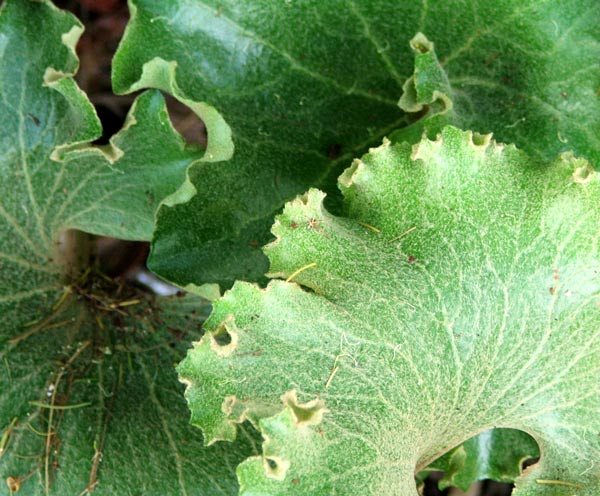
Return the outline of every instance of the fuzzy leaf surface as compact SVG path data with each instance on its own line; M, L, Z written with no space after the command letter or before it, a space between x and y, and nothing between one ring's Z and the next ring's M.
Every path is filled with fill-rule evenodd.
M269 0L130 0L132 18L114 62L112 79L117 93L147 87L159 87L191 102L207 101L217 108L231 127L236 152L230 162L194 165L179 198L160 209L151 259L152 269L179 285L219 282L229 287L235 279L259 280L269 266L259 247L269 240L268 229L274 216L289 199L315 185L328 192L331 205L339 201L334 181L355 157L396 129L436 110L437 93L431 92L440 81L447 87L446 102L452 104L453 123L466 129L495 133L498 140L512 143L538 157L551 158L569 149L599 165L600 123L600 4L595 0L528 1L506 0L485 3L478 0L434 2L399 2L388 0L273 1ZM439 65L418 55L415 67L413 50L420 52L423 45L409 43L417 33L423 33L435 44ZM408 125L408 136L418 141L421 134ZM414 78L418 90L411 101L410 80Z
M11 0L3 2L0 12L0 118L3 130L0 142L0 378L0 494L75 495L94 489L94 494L139 494L141 490L156 494L234 494L237 489L234 468L242 457L255 451L250 436L237 446L203 449L201 436L187 424L189 415L172 365L183 355L186 340L199 335L202 303L198 298L155 299L137 290L128 290L99 276L95 270L73 278L79 258L86 258L86 244L78 244L76 253L69 251L74 234L60 234L72 228L129 239L150 239L155 211L160 201L184 180L187 165L202 158L202 151L188 148L171 126L159 91L147 92L138 98L122 131L103 149L90 144L102 131L94 109L71 77L79 65L73 48L83 28L76 19L45 1Z
M493 426L527 431L540 446L541 460L517 479L514 496L593 496L600 490L600 469L595 461L600 455L600 324L599 179L587 161L566 155L552 162L534 160L512 146L500 145L486 137L447 126L436 141L425 139L415 145L385 143L356 162L339 178L348 217L335 217L323 207L324 194L315 189L287 204L272 230L277 239L267 247L272 277L293 278L292 282L273 280L266 289L239 282L214 305L207 332L179 366L194 423L202 428L207 440L234 439L238 422L249 418L264 434L263 457L252 457L238 468L242 494L416 494L414 475L450 449Z

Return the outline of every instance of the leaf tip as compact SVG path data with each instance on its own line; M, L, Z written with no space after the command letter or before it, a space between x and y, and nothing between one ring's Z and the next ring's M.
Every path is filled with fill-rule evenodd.
M429 40L422 32L418 32L410 41L410 46L413 51L418 54L422 54L434 51L434 43Z
M576 167L573 173L573 182L581 184L585 184L591 181L593 177L597 176L597 173L587 161L584 161L583 165Z
M505 145L496 143L492 138L494 133L482 134L471 131L465 131L453 126L446 126L437 135L435 140L429 139L425 133L420 142L414 144L412 149L411 160L415 161L420 159L426 161L432 157L437 156L441 153L441 149L445 146L452 148L458 149L465 146L469 148L480 155L484 155L490 146L498 148L505 148Z
M325 217L324 206L325 193L315 188L311 188L308 192L298 196L293 200L287 203L282 214L277 216L271 230L276 239L272 242L266 245L263 250L266 254L279 244L283 235L287 229L295 229L302 224L310 225L312 223L318 222Z
M188 97L177 83L178 62L174 60L168 61L160 57L155 57L142 65L142 74L135 82L125 87L117 86L116 90L118 94L130 93L134 91L149 88L157 88L171 95L192 110L195 115L206 125L208 141L204 156L200 161L205 162L216 162L229 160L233 156L234 147L231 129L221 114L215 108L208 104Z
M382 144L376 147L369 148L369 153L376 153L379 151L389 148L391 146L391 142L387 137L383 137Z
M234 351L237 347L239 338L236 329L234 317L233 315L228 315L217 327L210 335L210 342L211 348L218 356L223 357L231 356Z
M344 170L344 172L338 177L338 182L342 189L347 189L351 187L354 183L354 177L357 172L366 166L360 159L354 159L350 166Z
M222 411L228 419L236 423L242 424L247 418L247 414L249 410L248 404L239 400L234 394L229 396L225 397L221 406Z
M47 67L44 73L43 78L43 86L51 87L61 80L72 76L72 74L69 74L63 71L57 70L51 67Z
M287 472L290 467L291 463L289 461L277 456L271 456L263 458L265 469L265 473L268 478L275 479L281 481L285 479Z
M80 38L84 31L83 26L78 22L72 26L70 30L62 34L61 39L63 43L70 51L73 57L77 60L76 50L76 46Z
M487 149L492 142L493 133L483 134L478 133L469 131L470 139L470 145L477 149L477 148L483 150Z
M303 426L316 425L320 424L323 419L323 415L328 411L325 405L325 401L319 398L317 398L306 403L300 403L298 400L296 390L292 390L283 394L281 398L284 404L289 407L293 416L295 425L299 427Z
M79 39L84 31L83 27L78 20L73 17L73 24L70 29L61 35L61 40L63 44L68 50L72 63L69 64L68 69L65 67L66 70L58 70L51 67L47 67L43 77L43 85L51 87L61 80L63 79L72 77L77 71L79 64L79 60L76 53L76 46Z

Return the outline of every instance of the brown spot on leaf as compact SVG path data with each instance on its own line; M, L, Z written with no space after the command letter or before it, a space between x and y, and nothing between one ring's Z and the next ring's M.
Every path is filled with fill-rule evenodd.
M23 479L19 477L15 477L9 476L6 480L7 485L11 494L14 493L18 492L20 490Z

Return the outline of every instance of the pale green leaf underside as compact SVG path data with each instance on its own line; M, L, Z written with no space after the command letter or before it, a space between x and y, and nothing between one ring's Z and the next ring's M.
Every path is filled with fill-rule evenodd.
M44 1L12 0L3 2L0 12L0 174L0 480L0 495L9 495L8 477L20 486L19 495L78 495L88 488L98 495L166 494L210 495L235 493L237 484L233 470L242 458L255 452L250 434L236 446L203 449L201 435L188 424L189 416L172 365L180 359L187 339L198 336L202 301L196 298L168 300L134 294L129 296L138 303L122 309L117 305L128 297L125 289L118 298L116 283L106 295L100 289L105 279L92 280L92 273L83 280L68 280L69 269L61 232L69 228L130 239L150 239L157 204L183 182L188 164L203 157L202 151L188 147L172 128L160 92L151 91L138 97L123 129L104 149L88 144L102 131L94 109L72 78L78 64L73 48L83 28L77 20ZM48 405L78 407L65 410L51 410Z
M191 168L182 200L190 199L190 189L199 192L188 203L160 209L151 262L155 271L178 284L217 282L230 286L235 279L260 280L268 265L259 247L269 240L268 231L272 218L288 200L316 185L328 193L330 205L338 202L335 182L340 172L370 145L421 115L406 114L397 106L408 79L415 75L414 55L408 43L420 31L434 43L449 90L447 96L453 103L453 123L463 128L492 133L501 141L513 143L537 157L552 159L561 151L571 150L598 166L600 126L600 4L596 0L526 1L522 0L418 2L382 0L330 0L321 2L256 0L131 0L132 19L114 62L113 79L116 92L127 92L142 86L173 88L190 101L207 101L217 108L231 127L235 152L232 160L224 164L203 164ZM176 85L150 69L157 58L175 65ZM415 113L420 107L399 102L402 109Z
M259 425L265 437L264 452L270 463L259 457L242 464L238 471L243 494L416 494L414 474L454 446L491 427L515 428L531 433L540 446L542 460L517 480L517 496L592 496L600 492L600 469L595 462L600 455L600 327L599 178L585 161L565 156L551 163L537 162L513 147L495 144L489 136L473 135L448 126L436 141L423 140L415 146L385 143L357 162L339 178L349 218L334 217L323 208L324 194L316 190L288 204L272 229L278 239L266 248L273 276L294 277L294 282L272 281L266 289L240 282L217 303L207 323L208 332L179 367L195 424L203 428L207 440L234 439L237 422L246 418ZM294 389L300 403L318 399L325 403L304 413L289 396Z

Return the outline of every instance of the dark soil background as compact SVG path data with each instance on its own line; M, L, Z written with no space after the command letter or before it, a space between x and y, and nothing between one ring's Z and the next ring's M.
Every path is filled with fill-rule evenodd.
M80 40L77 49L80 60L80 68L76 78L79 85L87 94L94 105L103 125L103 136L96 142L105 144L111 136L119 131L136 95L117 96L113 94L110 80L111 61L123 33L129 17L126 0L53 0L58 7L72 11L85 26L85 31ZM140 271L145 271L145 262L148 252L148 243L127 242L106 238L98 238L96 246L96 251L104 273L113 277L135 280ZM454 488L441 491L437 490L437 482L442 474L436 473L427 479L423 492L423 496L510 496L512 485L485 481L473 485L467 493ZM191 111L171 98L167 97L169 112L174 126L187 140L203 144L206 140L206 133L203 125Z

